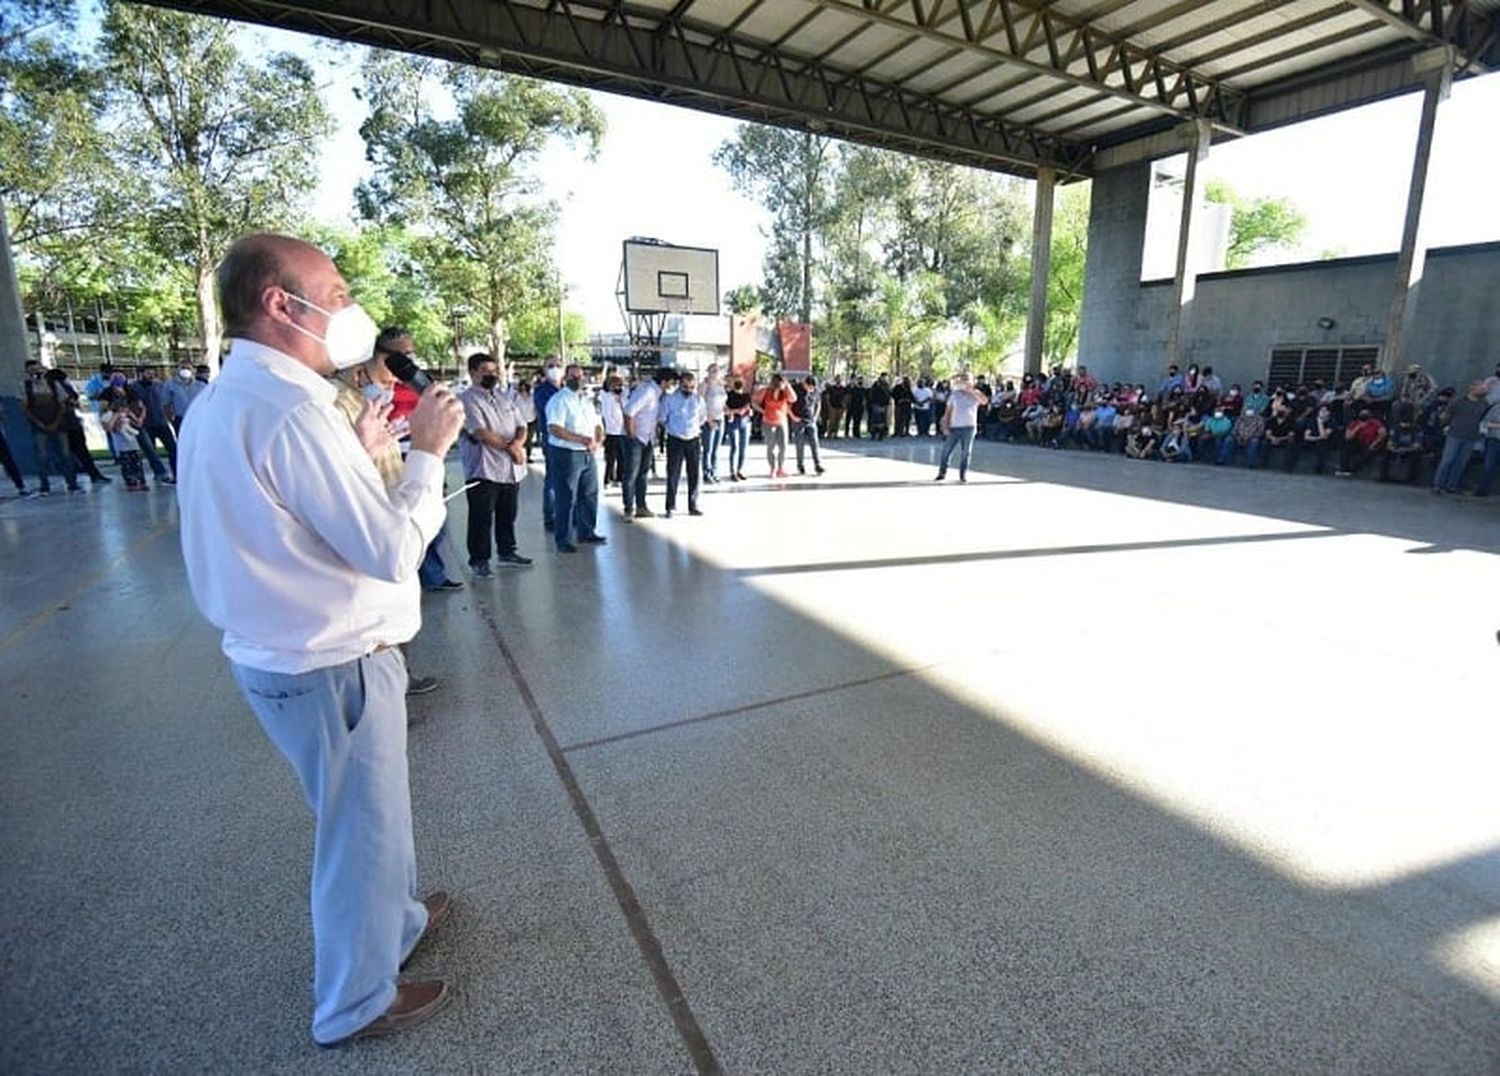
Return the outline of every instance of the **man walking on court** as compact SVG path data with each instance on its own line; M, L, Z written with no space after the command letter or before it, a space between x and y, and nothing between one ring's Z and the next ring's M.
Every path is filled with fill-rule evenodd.
M817 386L816 378L809 374L797 388L797 399L792 410L793 434L795 445L797 470L799 475L805 475L805 446L810 446L815 473L821 475L825 472L821 464L818 425L821 417L822 395Z
M181 539L190 587L200 611L218 628L236 681L269 738L292 765L315 817L312 910L315 949L313 1037L321 1046L401 1030L426 1019L446 1003L450 992L442 980L397 984L397 972L423 937L447 918L452 902L440 891L418 901L406 749L406 672L399 648L421 627L418 562L445 519L441 463L464 421L461 405L443 386L429 387L409 418L411 448L398 483L387 492L370 452L336 406L329 374L370 359L377 330L329 258L312 245L281 235L250 235L234 243L217 272L218 291L231 348L221 376L198 398L183 427L179 497Z
M940 456L939 469L934 481L945 480L949 460L955 449L959 449L959 482L965 483L976 433L979 407L987 403L989 399L974 386L972 376L963 372L954 381L953 389L940 420L940 430L946 438Z

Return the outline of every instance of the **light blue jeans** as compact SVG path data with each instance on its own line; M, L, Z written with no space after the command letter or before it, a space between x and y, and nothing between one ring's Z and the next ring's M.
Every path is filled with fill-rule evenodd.
M724 431L723 423L713 425L704 424L700 434L702 455L701 464L703 476L712 481L716 481L718 457Z
M405 693L408 675L400 651L393 647L344 664L300 674L273 673L233 664L234 677L270 740L293 767L316 818L311 901L315 949L313 1038L325 1044L343 1039L383 1014L395 1000L397 970L426 928L427 909L416 897L416 871L408 778Z
M959 472L961 477L965 477L970 463L977 428L970 426L950 428L939 458L939 476L945 476L950 458L955 448L960 449L959 462Z
M1442 454L1433 481L1433 489L1448 492L1457 492L1460 488L1463 477L1478 441L1474 439L1461 438L1448 434L1445 438Z
M730 474L738 474L743 471L747 452L751 421L747 418L735 418L727 420L726 431L729 449Z

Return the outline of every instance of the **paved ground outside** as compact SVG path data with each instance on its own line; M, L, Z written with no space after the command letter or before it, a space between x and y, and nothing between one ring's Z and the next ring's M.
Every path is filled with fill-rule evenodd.
M457 1002L422 1030L327 1053L309 1043L311 951L306 891L312 829L290 772L254 724L184 586L170 490L0 503L0 679L3 689L0 1071L11 1072L935 1073L1222 1072L1475 1073L1500 1071L1500 732L1496 703L1500 507L1372 484L982 445L968 485L932 483L933 444L896 442L828 453L824 478L710 487L701 517L624 524L608 498L604 548L561 557L544 548L535 475L522 496L522 549L537 566L427 598L413 669L442 677L441 691L414 701L410 748L418 850L424 882L452 890L457 911L409 972L452 977Z

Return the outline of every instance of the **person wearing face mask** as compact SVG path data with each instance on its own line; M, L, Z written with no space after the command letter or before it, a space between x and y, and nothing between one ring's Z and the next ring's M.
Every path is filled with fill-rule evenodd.
M618 375L609 377L599 398L600 411L605 433L604 455L605 459L604 486L617 484L623 480L624 443L625 439L623 405L623 381Z
M450 577L446 567L445 552L448 547L448 531L446 521L427 549L418 569L419 581L424 591L446 593L462 590L464 583ZM408 417L419 401L419 393L409 383L393 378L387 383L392 392L388 419L403 456L409 448ZM399 355L416 363L416 344L409 330L399 326L389 326L380 330L375 343L373 357L383 360Z
M667 468L665 516L671 518L675 510L679 484L684 464L687 470L689 515L697 517L703 514L699 508L701 437L707 417L706 403L695 392L695 376L690 372L684 372L678 378L679 390L666 395L661 402L661 420L666 432Z
M676 387L676 372L661 368L653 378L645 378L633 389L623 409L627 439L624 475L622 487L623 519L651 518L654 514L647 505L646 497L662 400Z
M32 429L39 482L37 491L39 496L48 496L51 490L48 467L50 462L62 473L69 493L84 493L78 482L76 466L66 438L66 408L71 406L67 396L55 382L47 379L45 367L38 360L27 360L25 364L26 379L23 383L22 404L23 412Z
M464 422L462 406L443 385L429 386L409 418L410 450L396 484L387 488L369 452L334 403L337 393L328 376L370 359L377 331L330 259L312 245L287 236L257 234L236 240L216 272L229 349L223 372L195 402L181 444L180 534L189 587L202 614L219 629L234 678L265 732L296 773L316 822L311 887L315 955L312 1036L321 1046L406 1029L436 1013L451 996L442 980L398 983L398 969L420 942L448 916L452 901L441 891L419 900L407 765L406 672L398 645L410 640L421 624L417 563L444 521L443 460Z
M471 385L460 397L466 416L461 448L469 513L467 540L470 571L479 579L492 576L490 561L493 548L501 566L524 567L533 562L518 552L515 528L520 486L527 474L526 453L528 429L510 395L502 389L498 363L488 354L476 353L467 359Z
M93 459L80 413L81 401L78 391L73 387L64 370L54 368L47 371L46 378L66 398L64 409L66 437L74 461L79 472L88 476L93 486L109 484L113 480L102 473Z
M335 405L346 418L374 463L383 482L389 490L400 482L405 460L389 420L393 404L396 379L385 363L385 354L378 349L367 362L336 372L331 382L336 389ZM441 683L435 676L412 674L408 668L407 696L421 696L435 691ZM401 644L403 659L410 665L410 644Z
M577 363L566 366L563 388L551 396L546 405L545 414L550 444L548 482L552 487L555 513L554 540L557 552L572 553L577 551L574 538L583 543L602 545L607 541L596 529L598 505L598 471L594 453L603 445L604 434L598 413L583 393L582 368Z
M131 387L137 402L136 415L142 454L151 466L158 484L174 484L177 465L177 452L176 435L165 408L163 387L154 367L143 367L138 379ZM167 456L170 473L162 464L155 449L159 441Z
M201 381L196 378L194 368L185 364L177 370L177 374L164 388L163 401L165 412L174 430L180 433L182 423L192 404L207 387L206 380Z
M701 435L702 473L704 481L712 484L719 482L717 469L719 452L723 440L727 392L720 377L719 368L716 364L711 364L708 369L700 392L707 412Z
M533 403L539 426L545 428L547 409L553 396L562 389L564 369L560 358L550 355L543 367L543 377L533 390ZM543 462L547 472L542 498L544 530L555 533L555 486L552 476L559 463L554 458L552 437L542 435Z

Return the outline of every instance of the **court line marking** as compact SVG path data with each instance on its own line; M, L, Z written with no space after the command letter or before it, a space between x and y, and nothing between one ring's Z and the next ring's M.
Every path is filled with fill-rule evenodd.
M475 602L517 687L517 691L587 837L657 989L700 1076L720 1076L722 1070L712 1048L687 1001L640 902L617 859L604 832L513 653L509 647L485 598L476 597Z
M561 748L564 754L620 742L685 727L724 719L812 698L895 679L920 675L955 663L964 659L956 658L912 667L904 667L852 680L818 686L793 693L646 727L576 742Z
M79 598L102 582L137 552L166 533L178 529L176 520L162 524L136 541L104 567L58 599L0 637L0 651L4 650L29 632L40 626L59 612L68 608Z

